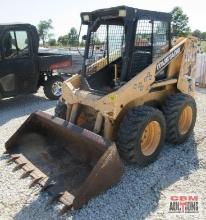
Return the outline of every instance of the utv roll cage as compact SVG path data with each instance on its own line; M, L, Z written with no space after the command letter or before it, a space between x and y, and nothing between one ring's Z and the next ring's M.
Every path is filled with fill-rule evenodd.
M27 23L9 23L7 24L0 24L0 39L2 34L2 33L10 27L11 30L25 30L30 32L32 36L32 39L29 39L33 42L29 42L33 45L33 48L30 48L34 51L32 51L35 55L36 57L38 54L39 40L39 36L35 26L32 25ZM0 45L0 49L2 52L2 45Z
M166 22L168 25L167 38L169 43L168 49L172 48L171 47L171 38L170 34L171 32L170 28L171 20L171 15L168 13L158 12L138 9L130 7L124 6L117 7L113 7L113 8L97 10L92 12L85 12L81 13L81 19L83 25L88 25L88 29L87 34L85 45L84 60L82 71L83 76L86 76L86 72L88 64L90 43L91 33L94 30L101 24L108 25L123 25L125 29L125 47L126 49L124 54L122 57L122 65L120 79L121 82L127 81L133 77L134 73L130 74L132 66L132 59L134 51L134 46L135 38L136 34L137 24L139 20L149 20L152 25L152 34L154 30L154 21ZM153 48L153 33L151 37L150 53L153 58L154 53ZM144 66L139 68L135 67L135 71L139 72L145 68L145 63ZM152 57L151 59L148 59L148 65L152 63ZM108 41L108 35L107 38Z

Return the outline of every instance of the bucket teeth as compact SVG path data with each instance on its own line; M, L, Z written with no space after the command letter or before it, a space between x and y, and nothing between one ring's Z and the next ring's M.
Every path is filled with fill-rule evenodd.
M35 185L39 183L39 181L43 179L43 177L39 177L39 178L34 179L30 185L29 188L31 188L35 186Z
M11 158L6 162L9 163L13 162L19 158L21 157L19 156L11 156Z
M47 208L51 206L53 203L58 202L58 201L63 194L64 193L59 193L57 194L56 194L48 201L46 206Z
M48 182L42 187L41 192L44 192L48 189L56 184L54 181L49 181L51 182Z
M18 164L14 169L13 167L13 172L14 172L20 169L28 163L21 163L23 164Z
M30 170L28 171L27 171L21 175L20 179L22 179L27 177L35 170Z

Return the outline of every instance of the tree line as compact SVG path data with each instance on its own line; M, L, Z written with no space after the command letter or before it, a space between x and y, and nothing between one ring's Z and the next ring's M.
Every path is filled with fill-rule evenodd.
M75 27L72 27L68 33L62 36L59 36L57 40L54 37L54 33L53 35L51 31L53 30L52 21L51 19L47 20L44 20L39 22L38 27L38 33L43 45L56 46L56 45L61 46L68 46L75 47L79 45L80 43L80 46L84 46L84 43L81 41L79 44L79 38L77 30ZM189 26L189 20L188 16L184 13L181 7L175 7L171 12L172 21L171 24L172 33L173 37L185 36L192 35L198 38L199 40L206 41L206 32L202 32L199 30L195 30L192 32Z
M69 32L69 33L59 37L57 40L54 38L54 34L50 33L53 29L52 20L50 19L48 20L44 20L40 21L37 27L39 35L39 37L42 42L43 46L47 45L52 46L57 46L55 45L62 46L78 46L79 42L78 38L78 34L76 28L72 27Z
M183 12L182 8L178 7L175 7L172 11L171 13L172 17L172 31L174 36L186 36L191 35L198 38L199 40L206 41L206 32L201 32L201 31L197 29L192 32L188 24L189 20L188 16Z

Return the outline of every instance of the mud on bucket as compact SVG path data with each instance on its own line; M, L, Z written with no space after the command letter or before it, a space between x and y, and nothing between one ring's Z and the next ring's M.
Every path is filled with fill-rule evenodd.
M65 206L61 212L64 212L70 209L78 209L89 200L93 197L104 191L112 185L118 182L123 172L123 166L116 148L115 144L94 133L76 126L61 119L54 117L42 112L36 112L31 115L9 140L5 144L7 152L11 155L10 161L17 162L17 169L21 167L25 172L22 177L30 175L33 179L32 185L39 184L52 195L52 200L60 200Z

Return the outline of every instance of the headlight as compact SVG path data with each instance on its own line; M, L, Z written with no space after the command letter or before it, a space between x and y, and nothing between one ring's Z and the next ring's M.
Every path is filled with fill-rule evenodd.
M83 19L85 22L90 20L89 15L85 15L84 14Z
M124 9L120 10L119 11L119 16L122 17L126 17L126 10L122 10Z

